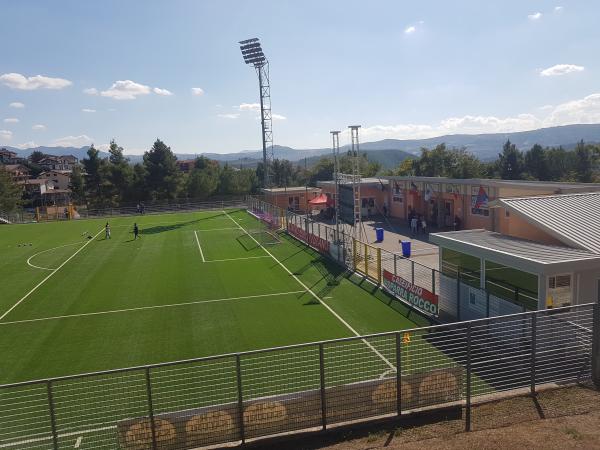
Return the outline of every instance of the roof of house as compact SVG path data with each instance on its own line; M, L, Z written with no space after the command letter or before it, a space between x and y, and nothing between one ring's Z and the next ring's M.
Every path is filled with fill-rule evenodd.
M481 229L430 234L430 241L443 247L469 254L474 254L479 257L523 270L537 266L561 265L570 269L578 268L580 269L593 268L589 265L600 267L600 255L581 249L546 244L513 237Z
M545 231L567 245L600 254L600 192L589 192L585 193L532 197L498 199L496 204L504 207L509 211L517 214L533 225Z
M291 187L269 188L262 188L262 192L266 193L270 193L277 194L289 192L304 192L306 191L311 192L320 191L320 188L301 186L296 186L295 187Z
M49 180L44 178L40 179L40 178L36 179L30 179L22 181L19 181L18 184L31 185L41 185L48 184Z
M61 175L67 175L67 176L72 174L72 171L70 170L47 170L42 172L41 171L40 175L44 175L54 173Z
M8 165L4 165L5 169L9 172L14 172L18 170L25 172L29 172L29 170L26 166L19 164L10 164Z
M387 185L389 184L389 180L384 178L370 177L365 177L367 178L361 178L361 185L367 185L371 184L382 185ZM318 181L317 184L320 185L330 185L334 184L334 180L327 180L325 181Z
M509 188L511 187L528 188L532 190L539 189L552 189L559 191L566 189L571 190L575 189L579 190L584 189L588 191L596 190L600 191L600 183L553 182L547 181L512 180L490 179L454 179L443 177L397 176L385 176L384 178L389 180L410 181L432 183L443 183L467 185L480 185Z

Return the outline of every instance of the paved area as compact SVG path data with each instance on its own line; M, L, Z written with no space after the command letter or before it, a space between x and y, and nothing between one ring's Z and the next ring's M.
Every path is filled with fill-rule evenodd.
M416 236L411 236L410 230L407 223L397 219L385 218L382 216L377 216L363 221L362 240L372 245L402 256L401 241L411 241L411 260L430 268L439 270L439 247L429 242L429 237L428 233L420 233ZM376 239L376 228L384 228L384 240L379 243ZM334 228L332 221L320 220L313 216L316 221ZM345 225L340 229L347 233L351 233L351 227ZM438 230L431 230L430 231L435 232Z

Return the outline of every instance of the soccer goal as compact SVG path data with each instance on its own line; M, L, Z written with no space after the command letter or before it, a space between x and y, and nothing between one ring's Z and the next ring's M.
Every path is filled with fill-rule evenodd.
M252 237L262 245L273 245L280 244L281 241L278 235L275 231L268 229L256 229L254 230L248 230L248 235Z

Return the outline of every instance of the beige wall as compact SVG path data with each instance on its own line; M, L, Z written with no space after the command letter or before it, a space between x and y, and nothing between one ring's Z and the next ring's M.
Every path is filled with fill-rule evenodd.
M503 208L496 208L496 213L498 216L499 229L497 231L503 234L515 237L534 241L552 245L564 245L563 243L551 235L526 221L518 215L513 213L506 214L506 210Z
M279 191L274 193L264 192L266 202L276 205L284 210L288 209L290 197L299 197L299 207L302 212L307 212L307 202L321 194L321 188L310 188L307 190L301 190Z

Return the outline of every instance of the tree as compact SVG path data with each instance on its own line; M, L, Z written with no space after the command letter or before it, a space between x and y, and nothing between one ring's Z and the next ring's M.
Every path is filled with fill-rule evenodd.
M498 165L499 174L502 179L509 180L514 180L521 179L524 165L523 164L523 157L522 152L517 149L516 145L507 140L503 147L503 152L499 154Z
M532 178L539 180L548 180L549 173L548 172L548 164L546 152L542 146L536 143L530 150L525 153L525 170Z
M73 169L71 174L70 181L70 188L72 192L72 198L75 203L81 204L86 202L85 183L83 174L80 166L76 165Z
M582 182L592 182L593 176L593 157L594 155L592 147L584 144L582 139L577 145L575 149L575 169L577 181Z
M39 164L39 163L42 159L46 157L46 154L38 150L34 150L29 157L29 161L34 164Z
M162 200L163 199L172 199L177 197L179 184L180 173L176 164L177 159L171 149L161 140L157 139L150 150L145 153L143 159L146 172L146 186L152 199Z
M187 179L186 184L186 191L189 197L193 198L202 199L208 198L216 192L219 187L219 176L220 168L217 161L211 160L201 155L195 162L194 168Z
M88 203L96 207L103 207L107 206L107 200L106 195L108 179L107 181L106 161L100 158L99 152L92 143L87 152L87 157L82 160L85 171L85 186L86 196Z
M4 166L0 164L0 210L10 212L16 209L20 205L22 196L22 188L14 182L10 174L4 167Z
M117 145L116 141L114 139L110 141L109 153L110 155L108 161L109 165L108 170L108 176L112 188L111 191L111 196L114 202L121 203L127 196L127 192L131 183L131 179L133 174L129 161L123 154L123 148Z
M138 201L142 201L148 199L148 192L146 188L146 180L147 174L144 165L140 163L136 163L133 167L130 187L128 188L127 195L128 200Z

